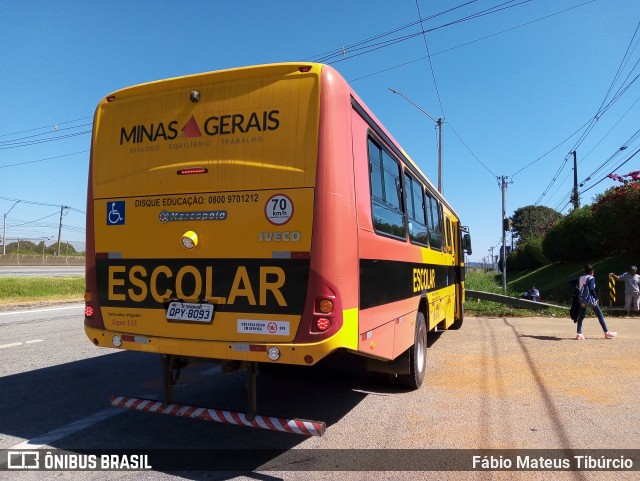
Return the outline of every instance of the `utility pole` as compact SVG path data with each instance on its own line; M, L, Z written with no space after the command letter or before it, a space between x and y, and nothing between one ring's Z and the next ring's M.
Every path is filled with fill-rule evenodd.
M438 117L437 123L439 132L438 153L438 160L439 158L438 167L438 190L441 194L443 193L442 176L442 129L443 119Z
M578 184L577 161L577 155L576 151L573 151L574 177L573 199L572 199L574 210L577 210L580 206L578 191Z
M14 204L4 215L3 226L3 235L2 239L3 247L3 255L7 254L6 253L6 220L7 216L10 212L20 201L21 200L17 200Z
M502 283L503 293L506 294L507 259L506 252L506 228L507 224L506 207L506 199L507 177L502 175L501 180L502 202Z
M59 224L59 228L57 246L57 254L58 258L60 256L61 242L61 238L62 220L63 214L65 209L69 209L70 207L62 205L61 206L60 217Z

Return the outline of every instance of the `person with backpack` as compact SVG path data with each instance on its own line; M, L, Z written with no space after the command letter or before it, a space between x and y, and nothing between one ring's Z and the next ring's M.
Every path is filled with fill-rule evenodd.
M588 263L584 269L585 274L580 277L578 285L579 291L579 295L580 309L577 320L577 329L576 340L584 340L585 338L582 332L582 324L586 314L586 308L591 307L596 315L603 330L605 339L612 339L618 334L613 331L609 331L603 315L598 303L598 299L595 288L594 268Z

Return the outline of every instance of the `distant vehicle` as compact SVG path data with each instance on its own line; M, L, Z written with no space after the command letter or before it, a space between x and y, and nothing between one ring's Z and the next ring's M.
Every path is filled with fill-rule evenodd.
M218 359L231 368L240 362L312 365L339 350L370 358L370 369L393 372L406 384L417 389L425 378L427 331L460 327L463 321L464 283L464 252L471 250L470 237L454 211L335 69L325 65L309 63L285 63L227 70L152 82L117 91L101 100L95 113L88 187L86 333L95 345L164 354L167 373L194 359ZM170 399L170 375L164 377Z

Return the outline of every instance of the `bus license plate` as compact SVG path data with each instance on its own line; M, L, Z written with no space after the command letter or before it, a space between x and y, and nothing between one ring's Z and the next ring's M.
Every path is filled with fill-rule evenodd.
M194 322L210 322L213 316L214 306L211 304L187 303L174 301L169 304L166 316L167 320Z

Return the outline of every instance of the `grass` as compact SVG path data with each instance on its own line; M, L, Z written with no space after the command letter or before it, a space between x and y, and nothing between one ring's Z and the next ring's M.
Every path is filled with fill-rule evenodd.
M537 316L568 317L568 311L561 309L554 309L532 310L514 307L496 302L475 299L468 297L463 309L467 315L493 317L533 317ZM469 270L466 274L465 279L465 285L466 289L492 293L503 294L500 277L491 272L486 273L482 271ZM511 286L507 285L507 290L506 295L513 297L519 297L525 291L516 290Z
M54 278L48 277L6 277L0 278L0 304L7 304L20 302L43 301L73 299L81 300L83 296L85 288L85 281L84 276Z
M596 287L602 305L609 306L609 280L608 275L611 271L616 274L620 274L628 270L630 265L638 261L627 256L613 256L597 260L588 260L584 262L562 263L555 263L532 271L512 273L507 272L508 288L520 293L525 291L534 285L539 289L543 300L566 305L570 304L572 293L570 281L581 276L586 262L590 262L595 269ZM622 282L616 284L617 301L624 300L624 288Z

